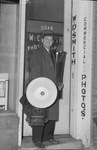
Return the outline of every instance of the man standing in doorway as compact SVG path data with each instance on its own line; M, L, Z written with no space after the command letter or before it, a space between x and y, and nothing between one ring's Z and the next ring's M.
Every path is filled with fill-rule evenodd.
M30 56L29 61L29 71L30 69L29 77L30 81L34 80L36 78L40 77L44 77L48 78L54 82L58 90L60 90L64 87L62 86L64 85L57 83L56 72L56 63L55 56L51 50L51 47L53 43L53 32L49 30L45 30L42 34L42 46L38 49L33 51ZM43 148L45 147L44 143L46 142L44 141L48 141L53 144L58 144L59 142L60 141L56 141L54 138L55 122L58 121L59 117L59 101L57 98L54 103L54 104L47 108L46 109L47 116L46 121L44 124L44 126L33 126L32 129L32 137L33 141L37 147Z

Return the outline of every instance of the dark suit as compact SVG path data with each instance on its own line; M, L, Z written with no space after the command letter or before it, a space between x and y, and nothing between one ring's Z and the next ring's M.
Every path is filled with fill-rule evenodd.
M45 77L51 79L55 84L57 87L56 70L56 66L54 54L51 52L53 59L53 61L50 55L44 47L40 47L40 48L31 52L28 58L29 58L29 82L38 77ZM33 129L33 139L35 142L42 139L42 137L44 141L44 139L48 139L53 138L55 123L55 121L58 121L59 117L59 102L57 99L54 104L48 108L45 110L47 110L47 114L48 122L43 126L34 126ZM27 106L28 108L27 107L26 111L29 111L29 107ZM22 104L24 103L22 102L21 102ZM48 133L51 132L51 134ZM44 132L44 136L43 134ZM30 107L31 109L31 106Z

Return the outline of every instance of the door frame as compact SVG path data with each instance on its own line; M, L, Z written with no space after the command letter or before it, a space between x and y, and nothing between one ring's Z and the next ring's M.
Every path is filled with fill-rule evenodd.
M24 56L25 40L25 21L26 7L26 3L29 1L27 0L20 0L19 15L20 19L19 17L19 51L20 49L19 57L20 55L19 62L19 99L20 99L23 93L23 86L24 70ZM67 49L71 50L71 0L64 0L64 9L65 7L64 12L64 47L65 51ZM18 100L18 110L19 122L19 126L18 141L18 146L21 146L22 142L22 106L20 102ZM69 127L70 129L70 124Z
M24 71L24 56L25 40L25 22L26 6L27 0L20 0L19 9L19 82L18 80L19 84L18 83L19 87L18 91L19 91L18 96L19 98L17 99L20 99L23 93L23 87ZM22 142L22 106L20 102L18 100L18 109L19 123L18 138L18 146L21 146Z
M72 110L70 105L70 122L69 127L71 136L77 139L81 139L86 147L89 147L90 145L90 129L91 105L91 83L88 84L88 89L90 93L88 97L87 96L88 101L86 101L87 111L87 115L85 119L86 120L81 120L81 116L79 119L79 115L81 114L77 114L77 110L79 113L79 109L80 105L77 100L79 99L79 94L74 104ZM90 12L89 16L87 15L88 19L89 17L88 23L89 21L89 27L93 28L92 27L92 21L93 4L92 2L80 0L64 0L64 38L64 50L69 49L71 53L71 42L72 41L71 36L72 30L71 32L72 24L72 7L74 2L81 2L81 12L86 9L86 6L84 9L84 3L89 3L85 5L87 6L87 11ZM20 55L19 68L19 98L22 96L23 92L23 83L24 65L24 55L25 37L25 16L26 8L25 10L26 2L29 0L20 0L19 15L19 48L20 52L19 57ZM20 120L19 122L18 145L21 146L22 142L22 106L18 100L18 115ZM92 53L92 49L91 36L89 36L88 42L89 48L90 52L88 56L87 54L88 60L92 62L92 57L91 59ZM90 81L91 79L91 67L86 70L90 69L89 70L90 76L89 75L87 80ZM71 96L71 90L70 93L70 103L72 100L72 104L74 102ZM91 35L92 30L88 30L89 33L87 34ZM83 128L84 130L85 131L81 132L80 128ZM70 82L70 89L71 87L71 80ZM73 111L72 111L73 109L75 113L73 115ZM80 123L80 127L79 129L79 125ZM87 129L87 125L88 123L88 127ZM87 135L86 137L86 133L88 133ZM70 58L71 56L71 54L70 53ZM81 44L82 43L78 44L81 45ZM91 11L90 10L91 7ZM79 20L78 21L79 23Z

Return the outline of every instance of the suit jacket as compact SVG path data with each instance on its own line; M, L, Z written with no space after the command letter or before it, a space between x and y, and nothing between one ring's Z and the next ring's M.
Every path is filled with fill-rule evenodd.
M29 68L29 82L30 82L36 78L41 77L45 77L51 79L55 84L57 86L56 70L56 64L54 55L51 51L53 59L53 62L51 57L50 55L44 47L40 47L39 49L35 50L33 50L30 54L28 58L29 60L28 59L29 65L28 64ZM56 98L56 100L50 107L46 108L46 109L48 113L48 120L53 120L58 121L59 117L59 102ZM21 102L23 105L26 101L26 98L24 101L23 98Z

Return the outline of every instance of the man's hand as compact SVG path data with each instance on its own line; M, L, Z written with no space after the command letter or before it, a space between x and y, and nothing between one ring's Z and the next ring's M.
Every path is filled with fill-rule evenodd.
M59 91L64 88L64 84L59 82L58 85L58 89Z

